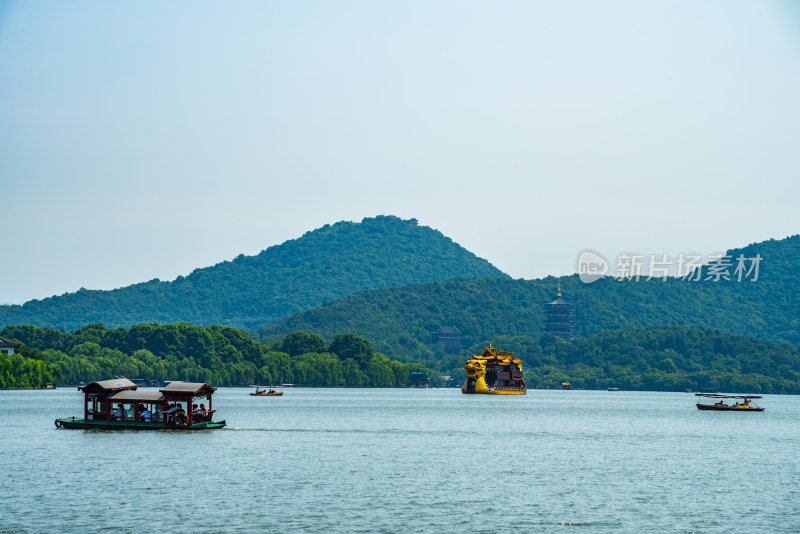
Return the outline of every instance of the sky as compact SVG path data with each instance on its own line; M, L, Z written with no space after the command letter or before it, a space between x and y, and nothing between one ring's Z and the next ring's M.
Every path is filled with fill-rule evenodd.
M0 264L0 303L20 303L85 288L110 289L157 278L165 281L243 254L250 255L329 223L386 214L419 219L517 279L572 274L579 251L589 248L611 257L625 250L647 253L711 252L800 233L800 4L789 0L581 1L324 1L190 2L0 1L0 240L6 253Z

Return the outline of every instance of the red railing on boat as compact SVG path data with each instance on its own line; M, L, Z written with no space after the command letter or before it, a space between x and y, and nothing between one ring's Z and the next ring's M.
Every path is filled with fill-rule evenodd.
M181 414L176 421L175 414L167 413L167 424L182 425L188 424L189 425L205 423L212 421L212 417L215 410L209 410L205 412L187 413Z
M179 425L187 424L190 425L210 422L216 410L209 410L205 412L191 413L184 413L182 419L185 423L180 422L176 424L174 413L164 412L158 412L153 414L148 421L145 417L140 414L138 419L130 414L123 414L122 418L117 418L112 415L110 421L127 422L141 422L158 424ZM89 411L87 414L87 420L106 420L106 414L103 412L95 412Z

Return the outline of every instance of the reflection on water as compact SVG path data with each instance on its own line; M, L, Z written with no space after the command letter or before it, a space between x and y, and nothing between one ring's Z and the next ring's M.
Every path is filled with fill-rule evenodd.
M393 390L289 389L283 397L252 398L245 389L222 389L215 395L214 404L229 426L223 430L190 432L148 431L55 430L54 418L80 414L82 396L75 389L0 392L0 447L1 531L117 531L234 532L254 530L380 532L418 531L537 532L576 528L583 532L796 532L800 523L799 409L795 397L764 396L765 413L700 412L692 394L531 390L525 397L465 396L458 390Z

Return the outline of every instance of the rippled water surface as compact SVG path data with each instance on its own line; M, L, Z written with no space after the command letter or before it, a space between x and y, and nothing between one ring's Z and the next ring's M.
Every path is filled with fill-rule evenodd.
M531 391L525 396L464 396L457 390L286 389L283 397L255 398L245 389L219 389L213 406L228 428L202 432L55 430L54 418L81 414L82 394L71 388L52 391L0 391L0 532L118 532L240 532L244 531L453 532L800 532L800 410L797 397L767 395L759 402L765 413L701 412L694 407L695 397L689 394L588 391Z

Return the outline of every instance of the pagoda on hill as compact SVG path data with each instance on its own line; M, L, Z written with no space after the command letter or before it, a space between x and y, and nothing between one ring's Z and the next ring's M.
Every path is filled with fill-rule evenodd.
M441 342L444 346L444 355L447 357L456 355L462 350L461 335L458 330L451 326L441 325L437 331L430 332L434 342Z
M556 298L547 305L545 327L546 332L565 339L571 341L574 337L573 318L572 305L562 297L559 280Z

